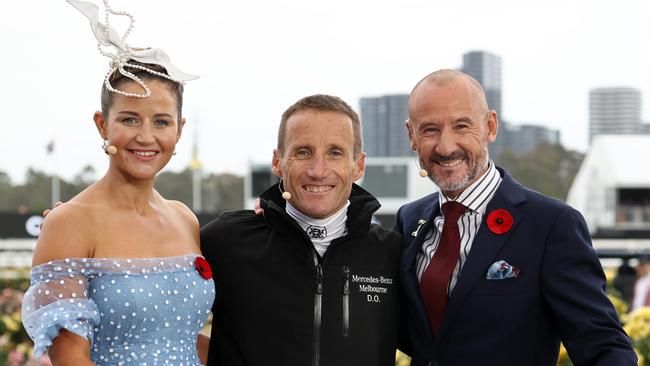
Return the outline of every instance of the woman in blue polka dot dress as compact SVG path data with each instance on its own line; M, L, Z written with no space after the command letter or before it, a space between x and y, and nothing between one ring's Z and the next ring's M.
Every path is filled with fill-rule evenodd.
M171 159L185 123L182 113L183 82L195 78L175 68L161 49L131 49L124 41L132 27L121 37L107 24L99 22L97 6L91 3L68 0L89 18L101 46L110 45L114 52L101 51L112 59L111 69L102 86L101 110L94 113L95 126L104 142L103 148L109 158L109 167L103 178L49 214L44 221L34 256L30 287L23 301L23 324L35 343L35 354L48 353L54 365L200 365L207 355L208 338L199 333L208 316L215 294L210 267L200 254L198 221L193 213L182 203L165 199L153 188L156 175ZM111 9L105 1L106 10L111 14L124 15Z

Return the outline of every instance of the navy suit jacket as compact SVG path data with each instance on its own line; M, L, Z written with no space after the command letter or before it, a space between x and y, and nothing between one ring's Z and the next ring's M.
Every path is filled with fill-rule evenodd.
M620 326L615 310L605 294L605 276L591 242L585 222L580 213L563 203L521 186L503 170L499 168L503 180L488 206L480 228L450 298L438 335L433 337L421 298L415 268L416 255L439 210L438 192L401 207L397 216L396 230L403 234L405 246L402 261L401 276L408 305L408 325L412 349L412 365L471 366L481 365L554 366L557 362L560 340L565 344L574 365L637 365L637 360L629 339ZM487 214L496 209L506 209L515 220L510 230L500 236L491 232L486 224ZM491 264L501 259L520 269L519 277L501 280L487 280L486 275ZM421 218L427 222L413 235Z

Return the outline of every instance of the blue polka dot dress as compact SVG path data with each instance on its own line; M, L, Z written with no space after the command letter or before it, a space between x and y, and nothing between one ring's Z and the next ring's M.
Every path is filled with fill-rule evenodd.
M210 271L200 264L205 263L203 257L193 254L176 257L124 259L100 258L68 259L53 261L34 267L31 274L31 285L23 301L23 324L36 345L34 351L37 358L46 351L62 327L91 341L91 359L98 365L200 365L196 349L196 338L207 318L215 296L215 290Z

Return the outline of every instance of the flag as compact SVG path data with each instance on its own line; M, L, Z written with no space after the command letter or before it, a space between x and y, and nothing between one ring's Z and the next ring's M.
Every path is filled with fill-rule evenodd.
M48 155L52 154L54 151L55 145L54 140L51 140L46 146L46 151Z

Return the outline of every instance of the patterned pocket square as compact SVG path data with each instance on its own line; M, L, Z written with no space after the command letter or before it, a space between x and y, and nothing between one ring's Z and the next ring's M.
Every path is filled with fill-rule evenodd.
M521 270L517 267L511 265L503 260L499 260L491 265L488 270L486 277L486 279L491 280L500 280L512 278L518 278Z

